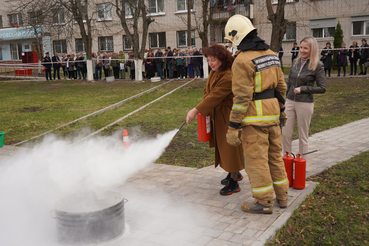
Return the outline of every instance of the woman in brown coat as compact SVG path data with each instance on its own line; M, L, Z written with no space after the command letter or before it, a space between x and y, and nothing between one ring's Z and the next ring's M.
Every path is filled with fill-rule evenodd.
M239 171L244 169L243 160L243 150L241 146L235 147L228 144L226 140L226 134L228 129L229 117L233 104L233 100L231 72L231 68L234 58L231 54L224 46L214 44L205 51L205 57L207 57L209 64L212 70L209 75L207 83L204 90L203 99L197 106L188 112L186 122L188 123L194 119L199 112L205 117L210 111L211 123L211 139L209 143L209 147L215 147L215 168L219 165L226 171L229 172L226 178L220 182L226 186L220 192L221 195L229 195L240 190L238 183L243 178Z

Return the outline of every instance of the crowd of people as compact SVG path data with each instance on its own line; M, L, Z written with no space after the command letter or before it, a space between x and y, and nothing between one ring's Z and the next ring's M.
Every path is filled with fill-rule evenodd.
M338 77L342 76L341 75L341 67L343 72L343 76L346 76L346 68L348 65L348 61L349 59L351 71L349 75L357 75L357 66L359 61L360 72L358 75L367 75L367 67L365 67L365 63L369 62L369 46L366 39L361 40L362 45L358 47L358 42L354 40L352 44L348 49L345 43L342 44L337 53L336 62L338 66ZM331 77L331 72L333 60L332 59L334 52L330 42L327 42L320 54L321 56L320 60L324 65L324 69L326 76L328 72L328 77ZM292 54L292 62L297 56L299 52L299 47L297 47L297 43L294 43L294 46L291 52Z
M180 79L191 78L203 78L204 74L203 69L203 51L201 47L199 50L190 46L186 49L175 49L171 50L171 47L167 47L163 52L160 48L156 50L151 49L145 51L142 67L142 75L143 79L150 79L156 76L162 79L169 79L176 78ZM118 53L114 52L109 53L105 52L92 53L92 64L93 76L95 80L100 80L104 77L114 76L117 79L125 79L127 71L129 76L133 81L135 78L135 58L132 51L129 52L127 60L122 50ZM48 51L43 60L43 64L45 68L46 80L52 80L51 71L52 67L54 71L53 79L60 78L60 72L64 72L64 79L86 79L87 73L87 66L86 59L83 53L77 54L62 54L61 58L56 52L51 59Z
M198 51L195 47L188 46L188 48L183 50L175 48L172 51L171 47L167 47L164 51L159 48L156 52L153 50L146 50L143 62L143 78L150 79L156 75L162 79L170 78L168 79L176 78L181 79L198 77L197 78L203 77L203 51L201 47Z

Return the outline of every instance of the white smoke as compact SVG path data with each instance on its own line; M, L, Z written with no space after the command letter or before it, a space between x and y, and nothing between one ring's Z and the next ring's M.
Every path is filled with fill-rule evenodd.
M154 138L133 143L128 149L124 149L121 141L114 137L99 137L80 142L58 138L54 136L47 137L33 148L28 150L23 150L11 157L2 157L0 163L0 245L9 246L47 246L60 245L55 242L56 234L55 220L48 213L53 210L57 201L69 195L82 192L112 190L124 184L128 178L153 163L165 150L178 130L174 130Z

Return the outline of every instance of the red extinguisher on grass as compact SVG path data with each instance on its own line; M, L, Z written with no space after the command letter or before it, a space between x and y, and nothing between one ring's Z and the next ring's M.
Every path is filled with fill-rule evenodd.
M207 114L206 117L202 116L199 112L197 115L198 131L198 139L203 142L206 142L210 140L211 136L211 132L210 117L210 113Z
M294 160L293 165L293 188L298 189L303 189L305 188L306 174L306 160L303 158L301 158L301 154L297 154L297 156Z
M289 181L289 186L290 188L293 184L293 167L294 157L290 156L289 157L289 152L286 151L286 155L284 156L283 157L284 164L287 175L287 177ZM291 154L293 155L292 152Z

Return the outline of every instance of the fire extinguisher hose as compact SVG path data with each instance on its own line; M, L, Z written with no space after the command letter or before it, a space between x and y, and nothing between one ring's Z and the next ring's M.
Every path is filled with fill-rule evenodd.
M186 124L186 119L181 126L180 126L178 131L180 131L182 127Z

